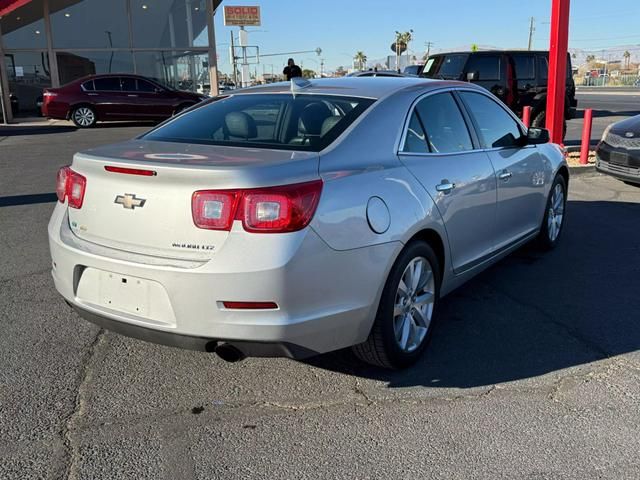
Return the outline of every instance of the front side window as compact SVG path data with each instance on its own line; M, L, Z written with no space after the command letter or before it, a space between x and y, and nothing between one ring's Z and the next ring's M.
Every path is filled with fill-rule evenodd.
M468 72L477 72L477 80L483 81L490 80L500 80L500 57L491 55L473 55L469 60L466 68Z
M495 101L483 94L465 91L459 93L476 124L481 143L484 148L502 148L517 147L522 136L518 123Z
M289 150L320 151L329 145L373 103L374 99L325 95L256 94L240 94L219 98L176 118L172 121L146 134L143 138L151 140Z
M468 151L473 149L471 138L462 114L456 102L450 93L443 93L426 97L417 104L416 109L425 131L428 145L431 152L436 153L452 153Z
M94 79L95 90L104 91L121 91L120 82L120 78L116 77L106 77Z

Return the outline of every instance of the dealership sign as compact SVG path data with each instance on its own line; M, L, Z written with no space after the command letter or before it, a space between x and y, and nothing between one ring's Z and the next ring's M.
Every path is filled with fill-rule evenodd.
M223 17L225 26L261 26L260 11L260 6L224 6Z

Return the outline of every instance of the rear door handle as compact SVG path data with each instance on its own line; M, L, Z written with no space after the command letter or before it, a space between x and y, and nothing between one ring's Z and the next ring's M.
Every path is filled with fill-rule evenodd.
M138 97L138 95L136 94L129 94L126 96L131 97Z
M499 179L502 180L507 180L512 177L513 174L510 172L506 170L503 170L498 176Z
M97 96L100 94L96 93L88 93L88 96Z
M448 193L455 188L455 184L449 182L445 180L443 180L441 184L437 185L436 186L436 190L439 192Z

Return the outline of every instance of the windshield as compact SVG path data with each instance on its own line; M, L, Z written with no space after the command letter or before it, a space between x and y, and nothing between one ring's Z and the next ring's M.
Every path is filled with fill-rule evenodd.
M425 69L424 75L432 78L455 79L460 79L468 56L468 54L452 54L450 55L438 56L430 58Z
M149 140L291 150L320 151L328 146L372 104L375 100L365 98L321 95L299 94L295 96L288 94L242 94L222 97L177 117L146 134L142 138Z

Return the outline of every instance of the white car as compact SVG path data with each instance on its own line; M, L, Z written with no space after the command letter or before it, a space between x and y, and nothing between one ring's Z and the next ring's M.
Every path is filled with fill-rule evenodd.
M75 154L71 167L65 167L58 173L58 200L48 228L55 288L81 316L105 328L150 341L215 352L227 360L237 360L246 355L303 357L352 346L360 358L382 367L404 368L417 360L426 347L440 298L524 243L535 239L547 249L556 245L562 230L569 172L561 149L549 142L546 130L527 128L487 90L465 83L407 78L346 78L291 82L239 90L190 109L136 139Z

